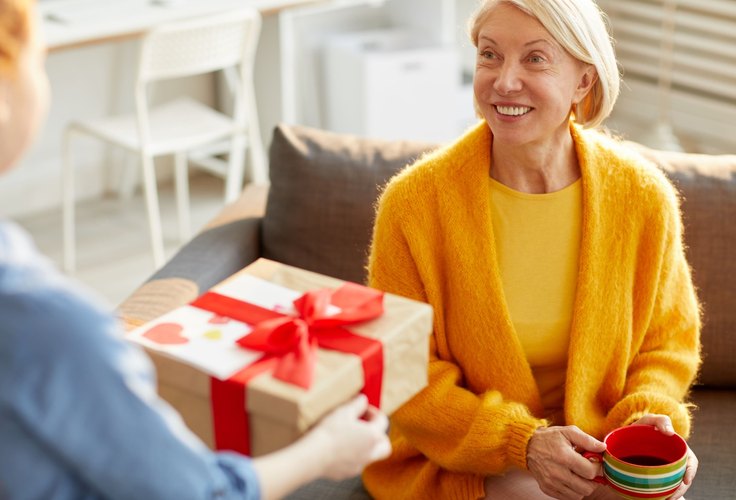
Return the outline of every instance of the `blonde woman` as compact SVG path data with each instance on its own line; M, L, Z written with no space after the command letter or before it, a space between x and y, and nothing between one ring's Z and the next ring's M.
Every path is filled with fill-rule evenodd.
M387 460L369 466L363 476L368 490L378 499L545 499L616 498L611 489L594 482L600 466L583 458L581 451L602 452L602 437L616 427L640 423L654 424L662 433L688 435L691 423L686 395L699 367L699 308L683 249L678 198L672 186L654 166L595 130L610 113L620 90L615 54L600 11L592 0L485 0L471 19L471 38L477 49L474 89L476 109L482 121L454 143L421 159L391 180L379 201L369 265L370 285L432 304L436 313L430 348L429 386L393 415L390 435L395 450ZM672 498L681 498L694 478L698 461L691 451L684 482Z
M142 352L121 340L122 334L110 314L57 273L38 253L25 233L11 222L0 219L0 499L51 500L107 498L112 499L236 499L280 498L303 483L321 476L339 479L356 475L369 461L385 457L391 449L385 431L388 419L361 396L334 411L298 442L279 452L252 460L234 453L213 453L185 428L179 416L156 395L152 365ZM44 50L34 23L33 3L29 0L0 0L0 174L14 165L38 129L47 108L48 84L44 70Z

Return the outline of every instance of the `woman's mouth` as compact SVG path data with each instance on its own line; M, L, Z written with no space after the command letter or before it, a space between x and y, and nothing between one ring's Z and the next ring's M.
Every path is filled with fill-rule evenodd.
M502 115L509 116L521 116L527 114L533 108L525 106L504 106L496 105L495 107L498 113Z

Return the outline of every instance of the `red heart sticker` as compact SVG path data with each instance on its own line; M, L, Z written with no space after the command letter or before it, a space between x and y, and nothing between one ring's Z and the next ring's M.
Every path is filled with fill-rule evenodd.
M230 317L214 314L213 315L209 320L208 323L213 324L226 324L230 322Z
M165 345L182 344L188 343L189 341L186 337L182 336L183 327L176 323L161 323L154 326L144 333L143 336L154 342Z

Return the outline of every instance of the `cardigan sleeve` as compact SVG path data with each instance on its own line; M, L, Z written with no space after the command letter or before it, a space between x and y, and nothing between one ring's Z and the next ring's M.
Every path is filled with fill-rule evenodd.
M665 215L661 250L657 258L649 260L658 263L657 276L652 295L649 320L638 350L630 363L623 398L609 411L607 423L611 428L631 424L648 413L669 415L676 431L686 438L690 432L690 405L683 402L700 366L700 311L684 249L679 208L674 189L668 185L667 195L658 212Z
M384 194L379 206L369 262L369 285L388 292L431 303L435 309L435 330L430 341L429 384L426 388L396 412L392 417L393 434L400 434L396 447L409 444L436 465L450 471L470 473L482 476L502 473L512 465L525 468L527 444L536 429L547 424L545 420L534 417L525 405L504 399L498 390L477 394L464 386L464 377L461 367L452 361L447 345L438 328L443 322L442 298L437 298L438 278L431 278L432 246L425 243L428 238L407 237L407 232L414 231L418 221L409 218L417 217L421 210L409 210L411 195L391 200Z

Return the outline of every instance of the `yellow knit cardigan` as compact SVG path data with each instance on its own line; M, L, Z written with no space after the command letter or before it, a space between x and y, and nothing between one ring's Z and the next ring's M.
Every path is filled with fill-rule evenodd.
M363 480L370 493L380 499L420 498L467 499L483 497L483 476L500 474L512 466L526 468L526 446L536 428L545 425L539 392L509 317L495 255L488 186L492 135L483 121L455 143L425 157L396 175L386 188L379 202L369 265L370 286L429 303L435 308L434 332L430 344L429 386L393 415L390 435L395 449L389 458L367 468ZM690 429L689 405L683 402L699 366L700 311L684 253L678 199L674 189L658 168L604 135L570 124L582 175L583 213L579 270L570 339L565 395L565 420L600 439L613 428L631 423L647 413L669 414L677 431L687 437Z

